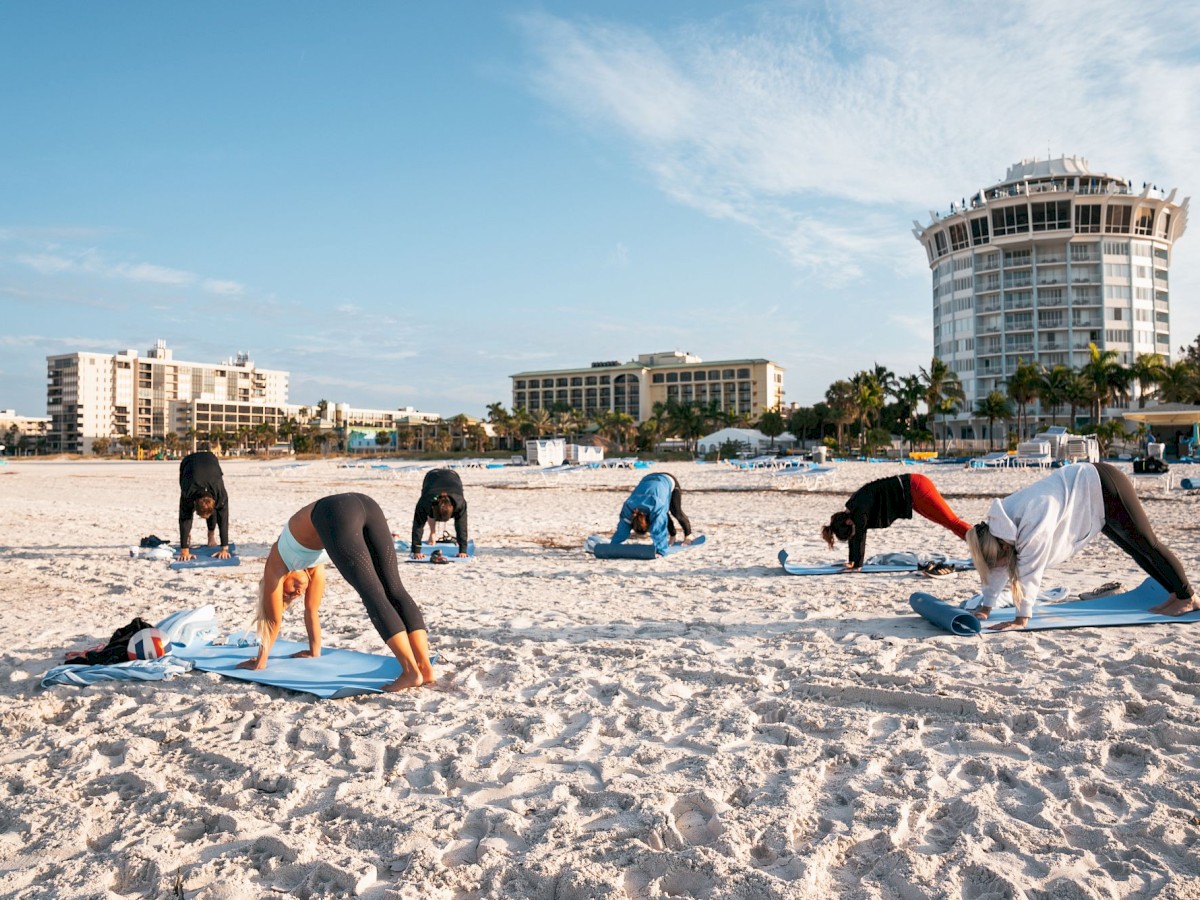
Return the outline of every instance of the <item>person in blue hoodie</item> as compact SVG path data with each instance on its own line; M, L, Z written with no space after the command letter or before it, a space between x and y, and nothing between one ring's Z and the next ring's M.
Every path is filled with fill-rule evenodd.
M692 532L691 523L682 510L680 486L674 476L666 473L657 473L646 476L640 481L622 507L617 528L611 542L618 545L628 539L631 533L641 536L649 534L653 542L657 556L662 556L677 534L673 518L683 529L683 542L688 543Z

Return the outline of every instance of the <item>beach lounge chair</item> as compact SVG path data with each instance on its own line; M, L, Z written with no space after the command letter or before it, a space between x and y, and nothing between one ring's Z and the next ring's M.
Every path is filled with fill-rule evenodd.
M969 464L969 468L973 469L986 469L1005 468L1010 466L1012 458L1008 452L1004 451L994 451L976 459L972 459Z
M1050 467L1055 461L1052 448L1049 442L1036 440L1018 443L1016 465L1024 466Z

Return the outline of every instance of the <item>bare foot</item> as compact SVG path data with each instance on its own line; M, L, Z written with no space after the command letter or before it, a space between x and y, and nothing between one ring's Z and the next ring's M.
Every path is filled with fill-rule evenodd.
M421 673L415 670L411 671L406 670L393 682L383 687L383 691L388 692L397 692L402 690L421 686L424 682Z
M1180 616L1195 611L1200 610L1200 605L1196 598L1181 599L1177 598L1172 595L1167 602L1151 610L1167 616Z
M985 621L989 618L992 608L981 606L972 611L978 620Z
M424 684L436 683L436 672L431 662L427 659L418 661L418 669L422 677Z

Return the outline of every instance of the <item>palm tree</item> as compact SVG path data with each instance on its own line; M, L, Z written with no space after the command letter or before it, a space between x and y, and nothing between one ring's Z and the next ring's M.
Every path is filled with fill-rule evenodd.
M1129 371L1120 364L1118 351L1112 350L1100 350L1095 343L1088 343L1090 358L1080 371L1088 390L1093 424L1099 425L1104 407L1114 402L1127 388L1129 381Z
M892 391L897 403L897 419L903 425L905 438L909 441L909 449L911 454L913 447L914 430L917 424L916 413L919 403L924 399L925 391L919 378L914 375L907 375L902 377Z
M1161 383L1166 365L1165 359L1155 351L1138 355L1129 371L1132 380L1138 384L1139 389L1138 404L1139 408L1144 408L1146 399L1155 395L1154 388Z
M845 446L844 437L844 427L856 417L857 413L855 389L851 382L844 380L837 380L826 390L825 401L830 411L831 419L836 423L837 431L837 443L840 448Z
M1064 365L1059 364L1041 373L1037 391L1044 410L1049 410L1051 417L1051 425L1057 425L1057 409L1066 402L1069 384L1074 372Z
M554 429L551 414L544 407L528 413L529 423L533 427L534 436L540 439Z
M513 418L499 401L487 406L488 423L492 426L494 432L506 448L510 447L508 440L513 432Z
M1034 363L1019 359L1016 367L1007 384L1008 397L1017 404L1017 424L1019 439L1028 435L1027 407L1038 395L1038 389L1042 375L1041 367Z
M1200 402L1200 370L1187 360L1183 359L1164 367L1159 382L1159 399L1165 403L1191 403Z
M859 428L860 440L865 443L868 424L875 418L884 405L885 393L874 372L860 371L851 378L851 383L854 389L854 399L859 421Z
M943 437L943 452L947 450L949 434L945 424L945 417L956 410L965 397L959 377L941 358L933 357L929 369L919 368L920 377L925 386L925 400L931 415L942 415Z
M770 447L774 447L775 438L784 433L786 426L781 411L777 408L764 411L758 420L758 428L762 433L770 438Z
M988 428L989 452L994 449L994 423L996 419L1009 420L1013 417L1013 412L1009 404L1009 399L1001 391L995 390L978 401L975 410L975 415L988 420Z

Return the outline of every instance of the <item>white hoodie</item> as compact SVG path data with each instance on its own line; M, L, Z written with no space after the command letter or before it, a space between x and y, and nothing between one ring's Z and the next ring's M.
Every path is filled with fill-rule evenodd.
M1015 546L1017 562L1017 581L1024 596L1017 606L1018 617L1031 617L1045 571L1048 567L1065 561L1101 532L1105 524L1103 497L1098 472L1091 463L1067 465L1029 486L993 503L986 519L992 535ZM983 589L983 605L991 607L1008 584L1008 566L999 566L991 571Z

